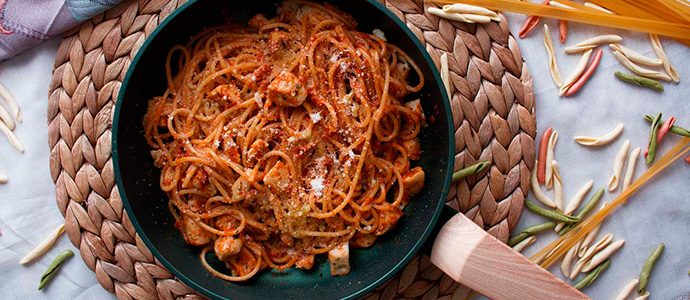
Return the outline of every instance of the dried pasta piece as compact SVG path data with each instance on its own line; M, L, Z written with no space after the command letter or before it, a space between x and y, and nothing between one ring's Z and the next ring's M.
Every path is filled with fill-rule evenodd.
M1 171L0 172L0 184L6 184L9 180L8 176Z
M614 160L613 169L613 173L609 181L608 188L609 191L612 191L616 190L621 180L624 165L626 161L626 158L629 152L630 144L629 140L626 140L619 150Z
M446 12L442 9L435 7L428 7L427 12L431 14L445 19L467 23L488 23L493 20L489 17L478 15L470 14L450 13Z
M567 91L569 87L575 83L585 70L588 64L591 55L593 51L590 49L585 52L581 58L578 64L574 70L564 82L559 91L559 94L562 95Z
M593 185L593 180L590 180L572 197L563 211L567 215L572 215L576 208L579 207L584 198L588 194L591 189ZM554 228L557 233L564 227L565 223L560 223Z
M635 298L633 299L636 300L647 300L649 297L650 293L648 292L646 292L646 293Z
M585 253L586 253L589 246L594 240L600 231L601 225L597 225L592 231L587 234L580 244L580 246L577 252L578 256L579 257L583 257ZM603 202L601 206L600 210L606 207L607 203Z
M601 6L591 2L584 2L583 5L587 7L589 7L608 14L615 14L615 13Z
M19 122L21 122L23 118L19 107L16 101L16 100L4 86L0 84L0 97L5 100L5 102L7 106L10 110L14 116L15 119Z
M654 67L661 66L663 63L661 59L648 57L634 50L617 43L613 43L608 45L612 50L620 52L631 61L641 65Z
M669 60L665 52L658 36L659 35L650 34L650 39L654 50L658 58L662 60L662 64L665 71L668 75L672 78L673 82L677 83L680 81L680 77L676 69L671 65Z
M453 4L445 5L442 8L442 10L448 13L452 13L469 14L475 15L486 16L490 18L494 21L500 21L499 15L495 12L486 8L479 6L457 3Z
M520 252L530 245L531 245L536 241L536 237L533 235L532 235L514 246L513 245L513 250L517 251L515 252Z
M547 24L544 24L543 33L543 41L545 46L549 61L549 70L552 78L555 84L559 87L561 87L563 83L561 77L557 64L554 46L552 41L551 34L550 30Z
M552 163L554 159L554 149L558 139L558 131L554 131L550 137L547 149L547 152L545 168L545 174L546 186L547 190L551 189L553 185L553 170Z
M547 207L554 208L556 207L554 202L547 196L544 193L541 189L539 185L539 183L537 179L537 172L536 168L534 169L531 175L530 182L531 189L534 194L535 198Z
M572 265L573 259L574 259L580 244L579 240L574 246L569 249L562 260L560 268L564 276L569 277L572 272Z
M553 172L554 180L553 178L554 196L554 202L558 210L563 210L563 189L562 180L560 174L560 170L559 165L555 159L552 163Z
M634 174L638 157L640 155L641 149L640 147L636 147L629 155L627 164L626 171L623 182L622 190L624 190L631 184L633 177L634 179Z
M4 122L10 130L14 130L15 128L15 123L14 119L5 108L1 105L0 106L0 121Z
M479 23L481 24L486 23L490 23L493 19L490 17L481 15L469 14L462 14L463 17L468 20L475 23Z
M615 140L623 131L624 127L624 123L619 123L614 129L607 133L599 137L581 136L576 136L574 139L578 144L586 146L600 146L605 145Z
M7 138L12 146L21 153L25 152L24 151L24 147L21 142L16 136L7 126L4 122L0 121L0 129Z
M446 89L447 94L450 99L452 97L450 85L449 73L448 58L447 53L444 52L440 57L440 64L441 78Z
M619 51L614 50L613 53L615 58L624 66L632 72L636 74L644 77L667 81L673 81L673 79L667 75L663 73L656 71L647 69L640 66L632 62Z
M624 286L616 297L615 300L623 300L628 299L637 285L639 281L638 279L633 279Z
M52 232L39 244L22 258L19 263L23 265L27 264L40 257L50 250L59 237L64 233L66 225L62 224Z
M578 53L596 48L598 45L605 44L618 43L623 40L621 36L615 35L600 35L582 41L571 46L565 48L565 53L570 54Z
M603 262L608 259L624 245L625 240L619 240L612 243L595 253L589 261L583 266L582 272L589 272Z
M580 258L580 259L576 264L572 272L569 277L571 280L575 279L582 270L584 266L592 257L596 253L604 248L609 245L613 237L611 233L607 234L600 240L587 250L584 256Z

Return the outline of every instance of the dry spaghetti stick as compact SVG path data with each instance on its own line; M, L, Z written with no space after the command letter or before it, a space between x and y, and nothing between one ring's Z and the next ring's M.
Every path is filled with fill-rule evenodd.
M605 145L611 142L617 138L623 131L624 127L624 123L619 123L614 129L607 133L599 137L581 136L577 136L573 139L579 144L585 146L600 146Z
M532 175L531 173L530 183L531 189L534 194L535 198L538 200L547 207L554 208L556 207L554 202L545 195L541 189L541 188L537 179L537 170L533 170Z
M21 122L23 117L22 116L20 109L15 99L9 92L5 87L0 84L0 97L2 97L17 121Z
M654 67L659 66L663 64L662 60L657 58L649 58L634 50L617 43L613 43L608 46L613 50L620 52L631 61L642 65Z
M557 64L554 46L552 41L551 34L550 30L547 24L544 24L543 31L543 42L548 56L549 62L549 70L552 78L555 84L559 87L563 84L559 70Z
M608 188L609 192L610 191L616 190L619 184L622 174L625 161L629 150L630 144L629 140L626 140L619 150L614 160L613 173L609 181Z
M549 140L547 148L546 162L545 167L545 174L546 186L547 190L551 190L553 183L553 171L552 164L554 157L554 149L558 139L558 131L554 130Z
M25 152L24 151L24 148L21 142L11 130L7 127L5 123L0 121L0 131L2 131L8 139L11 145L21 153Z
M673 81L673 79L667 75L660 72L647 69L637 65L624 56L621 52L614 50L613 52L614 56L621 64L634 73L641 76L655 79L660 80L669 81Z
M641 151L641 147L636 147L631 153L628 158L628 159L625 176L623 182L623 187L622 189L624 190L629 186L633 179L636 166L636 163L639 155Z
M559 94L563 95L571 85L573 85L582 74L585 70L588 63L593 50L590 49L585 52L581 58L578 64L574 70L570 75L567 80L564 81L560 89Z
M582 41L564 49L565 53L570 54L578 53L592 49L598 46L598 45L605 44L618 43L623 40L621 36L615 35L600 35Z
M680 79L679 75L676 69L671 65L669 60L665 52L658 36L659 35L650 34L650 39L654 50L658 58L662 60L662 64L664 69L668 75L672 78L673 82L678 83Z

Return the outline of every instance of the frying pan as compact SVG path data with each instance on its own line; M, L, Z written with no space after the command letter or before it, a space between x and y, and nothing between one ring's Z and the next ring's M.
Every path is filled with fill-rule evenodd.
M376 0L330 0L333 4L354 17L359 22L358 31L369 32L376 28L381 29L389 41L404 50L420 67L426 82L424 88L408 99L420 98L429 124L420 133L422 156L419 165L426 171L425 186L421 192L413 196L396 226L368 249L353 249L350 254L351 271L347 276L332 277L325 257L319 257L313 270L264 271L247 282L233 283L212 276L199 262L198 256L201 249L187 245L174 226L174 221L167 208L168 197L159 188L160 173L149 154L150 149L144 138L143 119L149 99L162 94L167 86L164 64L168 52L174 45L187 43L192 36L206 28L232 20L243 24L258 12L270 16L275 13L279 0L234 1L220 0L190 0L164 20L144 43L132 61L121 87L113 118L113 164L118 189L128 215L140 237L156 258L181 281L208 297L215 299L244 299L248 298L271 299L350 299L360 297L387 281L404 267L423 247L429 236L436 236L431 253L431 261L452 278L494 299L586 299L585 295L569 286L489 235L467 218L444 205L451 182L454 157L454 127L447 94L434 64L422 45L408 27ZM207 257L215 268L223 269L222 263ZM427 245L423 251L428 251L432 245Z

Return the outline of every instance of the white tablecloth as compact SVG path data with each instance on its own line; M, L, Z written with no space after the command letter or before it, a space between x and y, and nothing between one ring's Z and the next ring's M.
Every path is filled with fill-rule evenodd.
M0 65L0 80L16 97L24 114L24 121L18 125L16 133L26 146L26 153L20 154L11 148L4 137L0 137L0 169L11 177L9 184L0 186L0 299L104 299L113 297L102 289L67 238L63 237L46 256L29 266L20 266L17 262L50 231L64 221L55 204L54 187L49 174L46 118L47 90L58 40L52 40ZM560 131L560 139L555 156L561 167L567 201L587 180L594 179L595 188L606 186L611 172L612 160L624 140L629 139L634 147L645 147L649 128L641 116L661 112L677 116L679 125L690 126L690 104L688 82L690 78L690 49L664 40L669 57L682 75L680 85L667 84L663 94L622 84L613 77L614 70L624 70L607 49L601 65L585 88L575 97L561 99L557 95L556 88L550 78L541 39L541 27L527 39L519 41L523 55L534 79L534 87L537 98L537 118L540 133L549 126ZM652 249L660 242L666 243L666 251L658 263L648 288L655 299L690 299L690 250L690 179L690 165L678 162L651 182L625 206L619 209L603 226L602 235L610 231L616 239L626 239L625 246L613 258L611 267L585 292L595 299L611 299L626 282L637 277L644 261ZM626 126L622 137L612 144L598 149L585 148L572 142L575 135L599 135L613 128L620 121ZM72 249L77 255L65 265L53 282L42 292L36 290L40 276L55 255L65 249ZM596 34L617 32L613 30L573 24L567 45ZM624 44L653 57L647 35L618 32L625 37ZM562 45L556 45L562 74L566 78L580 57L563 55ZM537 243L526 250L529 255L556 237L553 233L539 235ZM541 222L540 218L526 211L518 229ZM524 16L511 16L511 29L516 33L524 20ZM660 154L669 149L677 138L672 136L660 147ZM637 169L638 176L647 168L640 157ZM611 201L616 194L607 193L604 200ZM549 21L551 28L557 28L555 21Z

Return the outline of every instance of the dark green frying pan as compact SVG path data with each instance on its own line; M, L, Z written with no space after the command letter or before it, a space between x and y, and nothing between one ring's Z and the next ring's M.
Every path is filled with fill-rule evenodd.
M422 130L422 157L420 164L426 172L426 183L422 192L414 196L397 226L368 249L353 250L351 257L351 274L341 277L331 277L328 264L321 259L310 272L293 269L281 273L266 271L247 283L231 283L212 276L203 268L198 259L199 248L188 246L173 226L174 222L167 208L167 197L159 188L159 170L154 167L144 138L142 121L150 98L164 93L166 82L164 68L166 54L174 45L187 42L193 35L210 26L221 24L229 16L242 23L259 12L269 15L275 14L277 1L262 0L248 1L190 0L161 23L143 45L131 64L120 91L113 122L113 157L117 185L128 214L139 235L155 256L176 276L186 284L210 298L315 299L355 298L363 295L388 280L403 268L420 249L432 232L441 212L450 185L454 154L454 139L451 112L440 77L424 47L405 24L375 0L334 0L330 2L354 16L358 22L360 31L370 32L375 28L383 29L388 40L406 51L422 68L427 83L419 95L430 125Z

